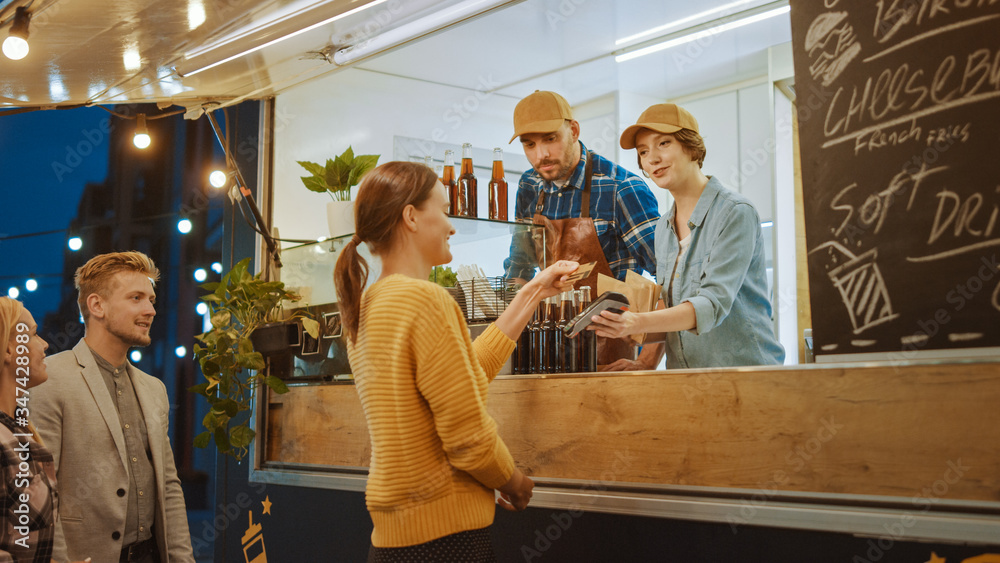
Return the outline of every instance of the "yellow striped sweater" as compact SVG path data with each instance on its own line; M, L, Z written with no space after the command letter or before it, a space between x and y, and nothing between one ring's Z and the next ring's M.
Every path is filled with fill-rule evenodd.
M514 472L514 462L486 408L487 387L512 352L515 344L493 324L472 343L460 307L444 289L430 282L396 274L385 277L366 289L361 298L359 328L355 345L348 344L348 354L371 437L372 457L365 498L374 526L372 542L375 547L396 547L420 544L449 534L490 526L494 517L494 489L506 483Z

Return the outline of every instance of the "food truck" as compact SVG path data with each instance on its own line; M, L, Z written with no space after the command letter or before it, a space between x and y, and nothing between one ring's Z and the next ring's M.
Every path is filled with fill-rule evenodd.
M372 527L363 496L371 453L367 424L353 382L331 276L336 259L353 232L349 204L306 189L302 161L322 163L347 151L441 167L460 164L464 146L479 187L468 214L453 217L452 264L459 281L452 290L475 336L510 302L503 265L517 239L545 237L535 225L513 221L518 178L532 167L511 135L514 106L534 90L558 91L571 104L585 147L637 173L634 152L619 147L619 136L649 104L674 101L696 116L708 149L703 171L750 200L760 215L775 333L785 349L785 365L680 370L540 372L509 367L491 384L488 408L519 467L537 483L529 510L519 514L498 510L491 534L500 561L1000 561L1000 301L995 253L1000 245L1000 170L994 157L1000 86L994 32L1000 7L985 3L806 1L544 0L343 0L97 3L90 0L0 2L0 21L10 24L19 5L31 12L29 70L4 64L3 105L62 107L153 102L215 123L230 159L231 216L249 217L227 223L226 265L252 256L254 267L304 296L294 307L321 321L319 339L299 334L281 374L288 393L259 388L251 417L256 436L243 462L217 455L215 515L191 540L214 545L215 562L356 561L367 556ZM508 188L505 199L487 189L498 148ZM670 195L649 181L663 214L671 205ZM506 219L489 215L502 206Z

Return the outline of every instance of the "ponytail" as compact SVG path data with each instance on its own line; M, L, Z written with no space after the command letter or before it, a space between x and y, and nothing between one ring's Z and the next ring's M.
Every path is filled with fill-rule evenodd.
M367 282L369 271L369 265L357 250L361 240L355 234L341 252L336 263L334 273L334 281L337 299L340 309L342 324L351 343L355 343L359 324L361 294Z

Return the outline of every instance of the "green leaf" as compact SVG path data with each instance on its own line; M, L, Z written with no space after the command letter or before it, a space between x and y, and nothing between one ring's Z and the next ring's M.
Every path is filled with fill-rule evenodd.
M210 430L214 430L220 426L219 421L215 413L209 411L203 418L203 425L206 429Z
M319 340L319 324L316 320L309 318L302 317L300 320L301 324L302 322L303 330L310 335L313 339Z
M216 376L220 374L220 367L215 361L205 360L201 365L203 374L207 377L211 377Z
M217 328L222 328L230 324L232 320L231 312L223 310L224 311L219 311L212 315L211 320L212 325Z
M255 435L255 432L247 426L238 426L233 428L231 434L231 441L233 446L237 448L247 448L253 440Z
M227 275L227 280L240 279L245 275L251 259L248 257L235 264L231 270Z
M304 177L300 177L305 187L311 191L319 193L324 193L328 191L328 186L326 182L326 174L322 176Z
M349 183L350 186L354 186L359 184L363 176L377 165L379 155L359 155L355 160L351 172Z
M352 146L349 146L344 153L339 156L338 159L342 160L349 163L355 159L353 151Z
M239 339L238 346L238 352L241 354L249 354L254 352L253 344L250 338L243 337Z
M207 391L209 385L208 381L203 383L199 384L188 388L188 391L194 393L201 395L205 395Z
M193 441L193 445L198 448L206 448L211 440L211 432L205 431L200 433L195 437Z
M216 446L219 451L224 453L229 451L231 448L229 436L225 427L217 427L214 432L214 439Z
M336 160L329 160L327 163L325 178L328 190L338 190L344 188L350 173L350 164L342 162L339 158Z
M285 383L279 378L275 376L267 376L264 380L265 384L276 393L281 394L287 393L289 389Z
M226 399L220 402L213 408L220 408L230 418L235 417L238 413L240 409L240 405L236 401L232 399Z
M306 169L309 173L315 176L323 177L325 174L325 169L322 165L315 163L307 161L296 161L299 165Z
M236 354L236 360L239 364L239 365L247 369L260 371L265 368L266 364L262 355L258 352L253 352L248 354Z
M229 334L223 333L221 335L220 333L216 342L216 353L222 355L220 354L225 354L233 343L233 340Z

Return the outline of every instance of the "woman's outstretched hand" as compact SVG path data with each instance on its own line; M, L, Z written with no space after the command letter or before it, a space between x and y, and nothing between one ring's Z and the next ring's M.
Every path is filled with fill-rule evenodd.
M531 280L525 285L526 288L536 283L539 297L544 298L559 294L565 291L572 289L574 283L567 281L569 276L579 267L579 263L574 261L565 260L561 260L554 263L540 272Z

